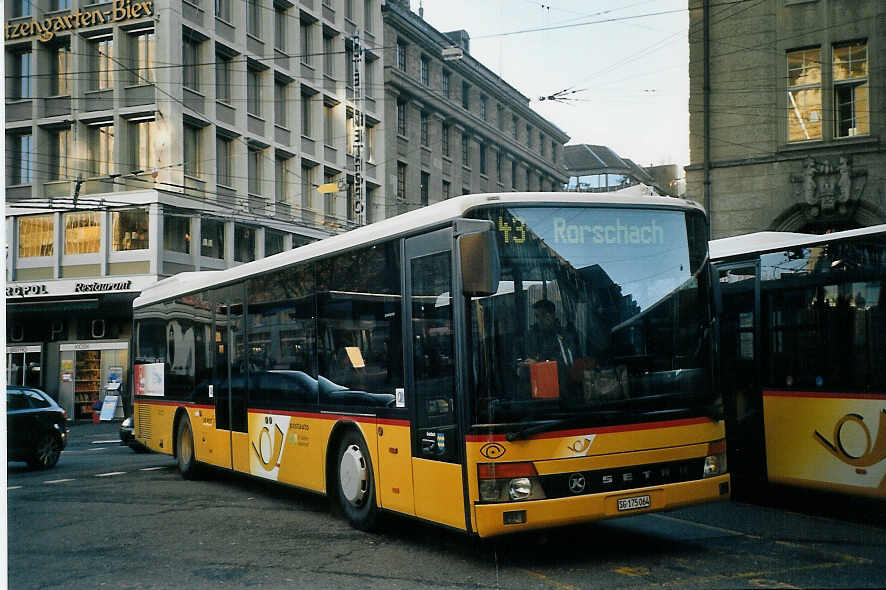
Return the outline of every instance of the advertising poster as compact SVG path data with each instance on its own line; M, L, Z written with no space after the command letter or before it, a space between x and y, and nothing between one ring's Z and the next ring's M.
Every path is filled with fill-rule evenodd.
M152 363L150 364L134 365L134 394L137 395L162 397L164 394L164 363Z

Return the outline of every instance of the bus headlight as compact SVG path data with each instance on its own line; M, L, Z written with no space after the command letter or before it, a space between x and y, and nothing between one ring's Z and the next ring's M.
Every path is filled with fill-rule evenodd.
M727 465L726 446L725 441L720 441L709 444L708 453L705 459L703 470L703 477L707 478L725 474L727 471Z
M519 463L484 463L478 464L478 477L480 501L485 502L507 502L529 500L544 499L545 495L535 468L531 462L523 462Z
M508 486L508 495L513 500L523 500L527 498L531 495L532 487L532 483L530 479L525 477L519 478L511 479Z

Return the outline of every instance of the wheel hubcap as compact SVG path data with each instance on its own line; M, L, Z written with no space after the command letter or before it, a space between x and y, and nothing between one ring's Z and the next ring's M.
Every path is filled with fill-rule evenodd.
M191 456L191 434L189 428L184 428L182 434L180 445L179 453L183 463L187 463L190 462Z
M339 468L341 490L343 495L348 502L356 506L362 505L368 490L368 481L367 464L357 444L350 444L342 455Z

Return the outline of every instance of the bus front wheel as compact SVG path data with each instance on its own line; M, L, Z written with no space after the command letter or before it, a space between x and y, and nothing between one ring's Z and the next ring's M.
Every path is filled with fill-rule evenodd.
M375 525L377 514L375 487L371 460L364 441L360 435L354 432L349 432L341 440L338 451L337 487L338 501L346 517L354 528L365 531L371 530Z
M194 479L197 475L198 466L195 457L192 430L189 421L187 417L183 417L178 423L176 441L176 451L178 467L181 474L184 479Z

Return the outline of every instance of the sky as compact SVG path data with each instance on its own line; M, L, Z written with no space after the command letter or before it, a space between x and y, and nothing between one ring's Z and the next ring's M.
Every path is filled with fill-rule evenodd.
M421 0L425 20L441 32L464 29L470 34L470 54L527 97L532 108L571 136L570 144L586 143L606 146L640 165L689 164L688 107L688 16L686 0ZM567 102L538 101L542 97L567 89L571 90ZM522 30L557 27L557 29L511 34ZM412 9L417 12L420 0L411 0Z

